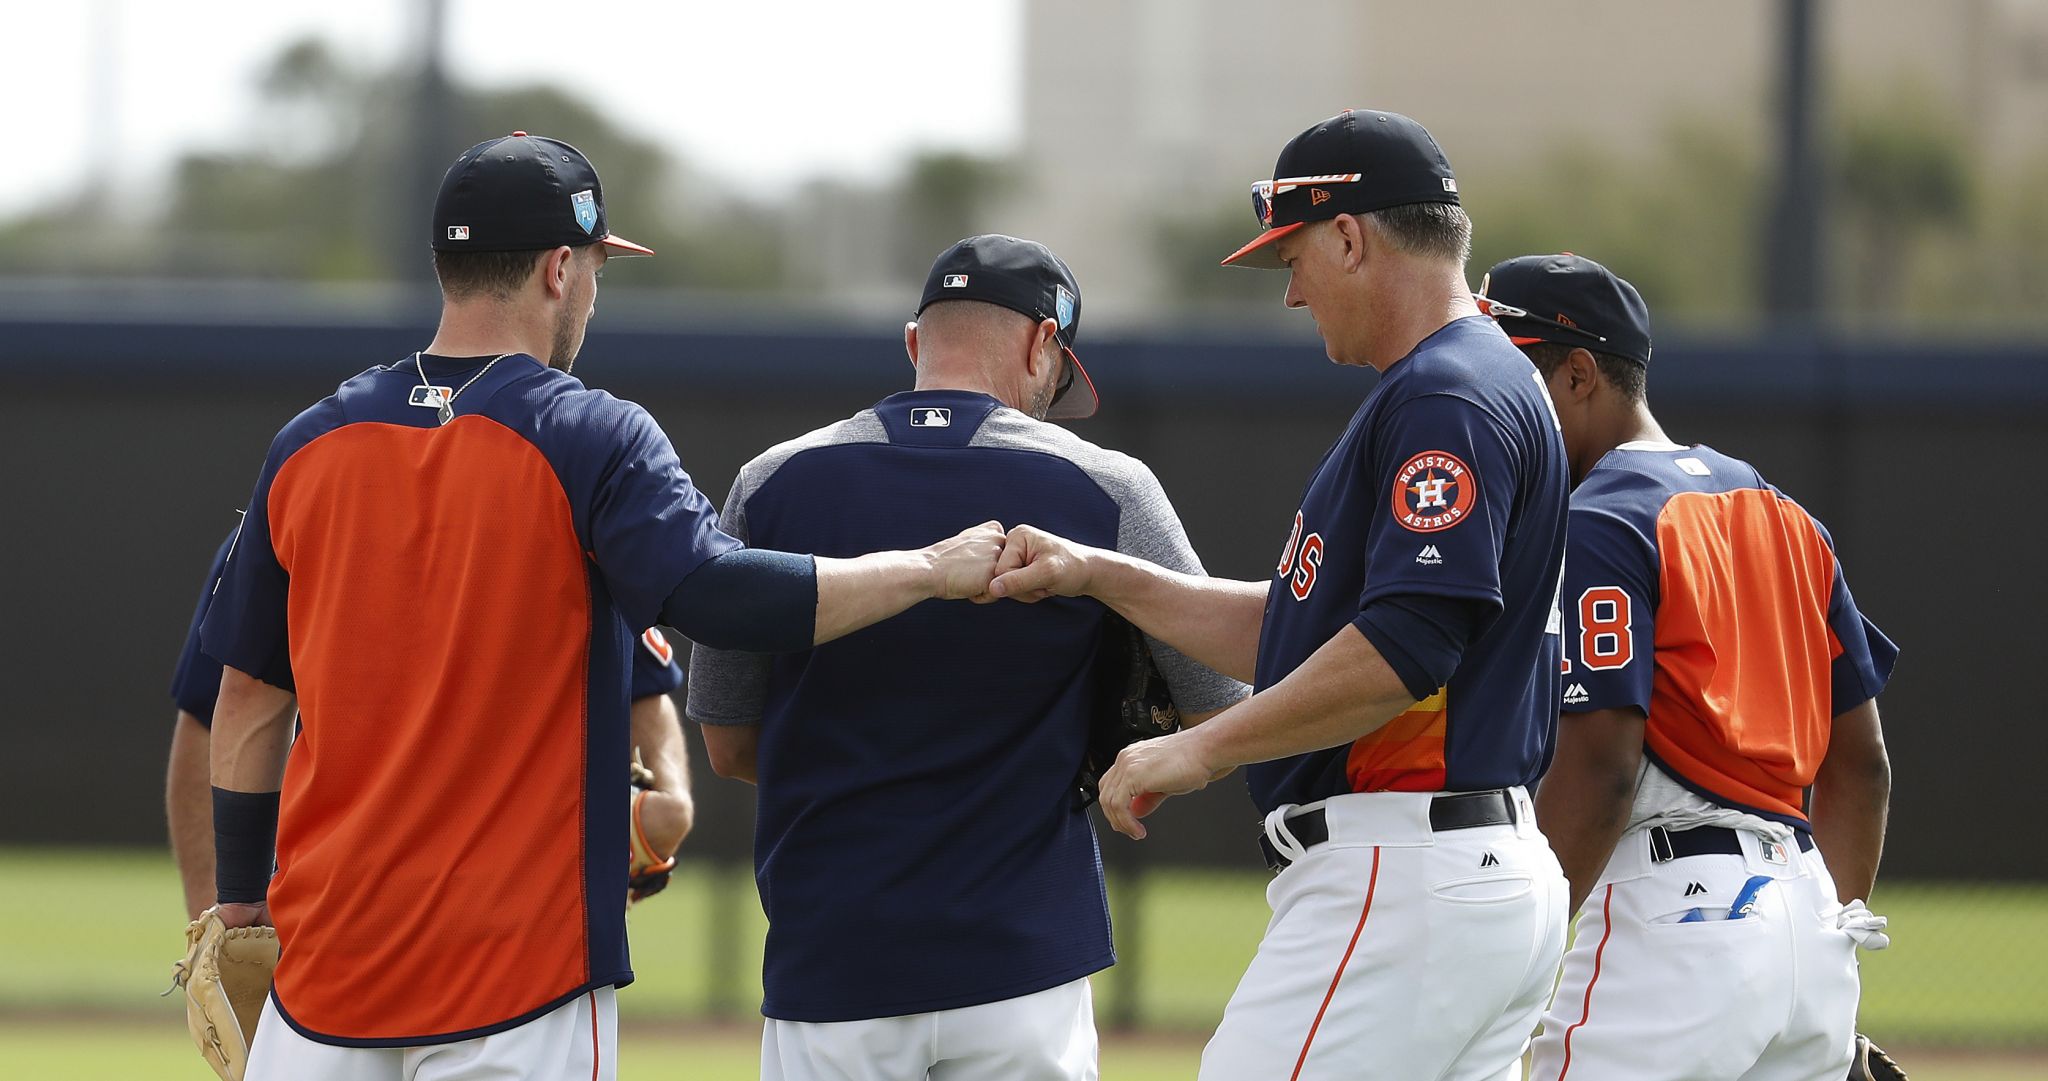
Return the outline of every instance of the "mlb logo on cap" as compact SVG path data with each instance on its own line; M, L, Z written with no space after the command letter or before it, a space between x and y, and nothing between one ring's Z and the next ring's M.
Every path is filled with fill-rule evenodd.
M949 274L944 276L942 288L954 289L966 287L969 279L967 274Z
M465 241L470 239L470 227L465 225L452 225L447 228L447 238L452 241Z

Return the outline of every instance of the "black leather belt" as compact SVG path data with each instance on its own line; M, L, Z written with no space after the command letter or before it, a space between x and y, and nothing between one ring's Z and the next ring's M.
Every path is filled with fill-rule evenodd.
M1498 825L1510 825L1516 822L1516 804L1510 793L1502 788L1472 792L1450 793L1435 796L1430 805L1429 817L1432 830L1447 831ZM1329 840L1327 817L1322 807L1294 813L1283 819L1283 825L1304 851ZM1279 851L1262 832L1259 839L1268 867L1276 872L1288 866L1293 859Z
M1743 851L1738 831L1727 827L1703 826L1681 831L1671 831L1661 827L1652 827L1649 832L1653 865L1687 857L1711 854L1741 855ZM1815 845L1807 832L1794 830L1795 842L1802 851L1812 851Z

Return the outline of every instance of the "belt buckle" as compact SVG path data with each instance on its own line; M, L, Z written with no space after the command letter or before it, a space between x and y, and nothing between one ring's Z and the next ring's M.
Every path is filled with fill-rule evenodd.
M1676 857L1669 833L1664 827L1656 826L1648 830L1652 864L1660 864L1672 861Z

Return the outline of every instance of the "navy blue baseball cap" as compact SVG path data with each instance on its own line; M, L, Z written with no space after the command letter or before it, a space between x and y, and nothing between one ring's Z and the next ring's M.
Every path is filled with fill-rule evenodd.
M445 174L434 206L432 248L438 251L535 251L603 243L612 257L654 255L653 250L608 232L601 182L592 163L573 145L517 130L509 136L481 142L463 153Z
M1525 256L1503 261L1492 268L1483 279L1477 299L1486 313L1493 315L1517 346L1547 341L1608 353L1648 366L1652 348L1647 305L1632 285L1595 261L1567 252L1554 255Z
M1368 110L1348 110L1316 124L1289 141L1281 151L1271 179L1255 182L1252 193L1253 209L1266 231L1222 261L1223 265L1278 269L1283 266L1269 245L1306 224L1346 214L1362 214L1394 206L1421 203L1460 203L1456 179L1440 146L1420 123L1397 113Z
M930 269L916 313L920 317L932 304L953 300L973 300L994 304L1020 313L1036 321L1051 319L1072 374L1056 394L1046 419L1078 419L1092 416L1099 408L1099 395L1072 349L1078 334L1081 300L1078 283L1065 263L1047 247L1036 242L1000 234L986 234L963 239L942 252Z

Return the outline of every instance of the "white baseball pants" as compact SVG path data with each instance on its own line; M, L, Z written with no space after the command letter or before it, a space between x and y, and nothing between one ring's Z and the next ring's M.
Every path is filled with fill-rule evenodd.
M253 1043L244 1081L616 1081L617 1019L615 989L607 986L584 994L540 1017L505 1031L459 1042L395 1048L364 1048L335 1046L311 1040L291 1028L278 1013L273 1002L267 1000Z
M1534 1048L1532 1077L1540 1081L1840 1081L1848 1072L1859 994L1855 941L1835 926L1835 887L1820 855L1741 831L1742 854L1703 854L1654 863L1647 830L1625 835L1577 920L1577 935ZM1755 876L1768 877L1749 916L1729 920L1727 911L1747 882ZM1684 921L1694 908L1705 918Z
M1417 1081L1492 1081L1519 1077L1519 1060L1550 991L1564 943L1568 889L1557 862L1535 823L1528 794L1516 787L1517 824L1433 832L1429 823L1430 793L1374 793L1339 796L1323 802L1331 840L1308 849L1274 878L1266 894L1274 916L1203 1057L1201 1081ZM1279 821L1291 806L1268 817L1268 836L1283 853L1295 844Z
M877 1019L823 1023L767 1020L762 1034L761 1081L1097 1081L1097 1042L1090 985L1085 977L1038 993L971 1007Z

